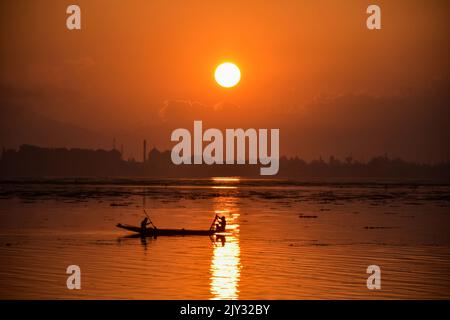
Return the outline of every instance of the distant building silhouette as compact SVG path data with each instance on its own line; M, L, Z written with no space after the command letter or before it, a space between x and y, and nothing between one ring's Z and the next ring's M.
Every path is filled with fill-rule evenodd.
M145 139L144 138L143 145L143 163L145 164L147 160L147 143Z

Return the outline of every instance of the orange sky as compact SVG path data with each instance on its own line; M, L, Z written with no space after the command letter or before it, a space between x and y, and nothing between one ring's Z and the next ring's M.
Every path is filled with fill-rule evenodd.
M449 74L448 1L375 1L382 8L382 31L370 31L365 26L367 1L136 1L2 1L0 5L1 43L0 64L1 106L3 114L1 145L11 146L24 143L66 146L111 147L112 136L124 144L127 156L139 156L142 138L161 148L171 148L169 132L178 127L191 127L194 118L204 121L206 126L230 127L281 128L281 153L312 158L334 154L338 156L352 154L363 159L383 152L413 160L432 161L448 158L449 132L449 97L447 93ZM38 123L31 116L46 120L71 125L73 130L84 130L93 136L88 143L72 132L64 140L64 131L57 140L52 133L34 135L30 123ZM222 89L214 82L213 73L216 65L225 60L235 61L241 69L242 81L235 89ZM66 6L77 3L82 9L82 31L68 31L65 26ZM18 116L14 113L17 108L27 111Z

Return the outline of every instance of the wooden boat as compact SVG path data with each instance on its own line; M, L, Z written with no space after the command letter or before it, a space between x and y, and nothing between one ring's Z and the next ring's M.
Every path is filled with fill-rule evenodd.
M212 229L213 230L200 230L178 229L168 229L150 228L146 228L144 233L140 227L128 225L119 224L115 225L119 228L123 229L137 233L141 236L186 236L190 235L205 236L210 236L216 233L216 231Z

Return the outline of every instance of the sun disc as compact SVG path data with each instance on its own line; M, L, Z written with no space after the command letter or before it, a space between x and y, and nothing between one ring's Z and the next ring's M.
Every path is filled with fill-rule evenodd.
M235 86L239 83L241 76L240 70L239 69L235 64L228 62L220 64L216 69L215 72L215 79L217 83L221 86L226 88L230 88Z

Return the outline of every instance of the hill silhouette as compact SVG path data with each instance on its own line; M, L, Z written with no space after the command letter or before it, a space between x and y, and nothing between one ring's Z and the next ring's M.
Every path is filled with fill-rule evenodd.
M63 145L67 145L76 146L82 148L91 148L98 145L110 145L110 139L95 131L62 121L53 119L46 116L29 108L17 106L8 106L2 104L0 108L0 146L16 147L21 145L25 140L30 144L43 144L50 147L55 147Z

